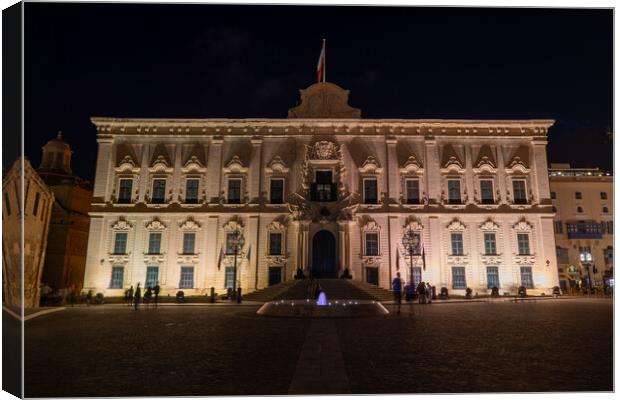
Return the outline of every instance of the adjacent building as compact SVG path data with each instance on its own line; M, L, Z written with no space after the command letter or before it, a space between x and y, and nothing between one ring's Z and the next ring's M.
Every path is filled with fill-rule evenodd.
M84 288L118 296L131 285L151 286L159 283L164 293L204 294L212 287L221 292L237 281L246 293L298 276L333 277L347 276L387 288L398 271L406 280L425 281L463 295L467 287L482 295L497 286L500 292L514 293L524 285L530 294L549 293L558 283L552 211L546 156L547 132L553 120L455 120L361 119L361 111L348 105L349 92L331 83L317 83L301 91L301 104L288 112L288 119L173 119L91 118L97 129L98 150ZM404 247L403 236L411 238L412 247Z
M609 285L609 279L613 277L613 175L594 168L571 168L569 164L551 164L549 175L551 195L555 214L554 226L558 268L561 289L566 293L570 293L577 285L588 287L588 278L593 286Z

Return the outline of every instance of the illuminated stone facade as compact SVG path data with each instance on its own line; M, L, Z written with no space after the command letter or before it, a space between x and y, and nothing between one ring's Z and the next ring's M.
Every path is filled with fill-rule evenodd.
M411 279L410 258L413 263L414 277L462 295L467 287L480 294L490 293L490 286L499 285L499 291L515 293L521 283L531 288L530 293L549 292L558 282L546 153L547 131L554 121L540 120L471 121L467 120L362 119L360 110L348 106L348 92L331 83L319 83L301 91L302 104L290 110L287 119L141 119L91 118L97 128L99 144L84 288L119 296L123 289L140 282L143 287L159 281L164 293L204 294L213 286L219 293L232 284L234 255L227 241L231 232L240 231L245 241L238 255L239 281L245 293L294 277L299 267L306 276L339 277L346 271L355 279L374 283L386 288L399 270L405 279ZM400 240L408 228L420 235L425 255L409 257Z
M580 280L585 286L588 275L593 286L602 286L604 281L607 285L613 274L613 176L597 169L571 168L569 164L552 164L549 174L551 195L555 212L554 225L560 283L564 292L569 292Z

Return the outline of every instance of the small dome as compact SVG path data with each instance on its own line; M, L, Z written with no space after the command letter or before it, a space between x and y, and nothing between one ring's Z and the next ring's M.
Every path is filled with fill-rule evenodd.
M42 148L43 151L42 160L38 170L63 174L72 175L72 171L70 165L72 151L69 145L62 137L62 132L59 131L56 138L49 140Z

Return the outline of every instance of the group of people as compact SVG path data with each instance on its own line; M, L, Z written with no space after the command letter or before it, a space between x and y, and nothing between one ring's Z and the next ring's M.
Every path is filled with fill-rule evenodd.
M154 287L148 286L143 295L142 294L142 290L139 282L134 291L133 285L125 291L124 299L127 305L131 307L133 305L136 311L139 307L140 303L143 301L146 306L150 306L152 299L154 302L155 307L157 307L159 298L160 288L158 281Z
M45 283L41 283L40 299L41 306L49 306L70 304L72 307L78 304L86 304L87 306L91 304L94 296L92 290L90 290L86 293L81 293L80 289L77 286L73 285L68 288L64 288L54 291L50 286Z
M397 314L401 313L402 296L403 288L405 291L406 297L406 301L411 304L417 296L419 304L430 304L432 301L432 292L433 290L430 283L421 281L416 287L413 284L405 285L404 284L399 271L392 282L392 289L394 297L394 300L397 306Z

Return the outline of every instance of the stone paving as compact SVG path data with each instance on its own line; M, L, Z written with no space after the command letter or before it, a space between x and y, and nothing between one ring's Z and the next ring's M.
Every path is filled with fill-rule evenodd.
M80 307L39 317L26 322L25 386L27 397L206 395L321 393L328 387L335 393L433 393L527 391L612 391L613 333L612 300L576 299L517 303L467 303L404 307L401 315L372 318L319 320L257 317L257 305L209 307L167 307L137 310L116 306ZM318 367L321 372L321 381L312 375Z

